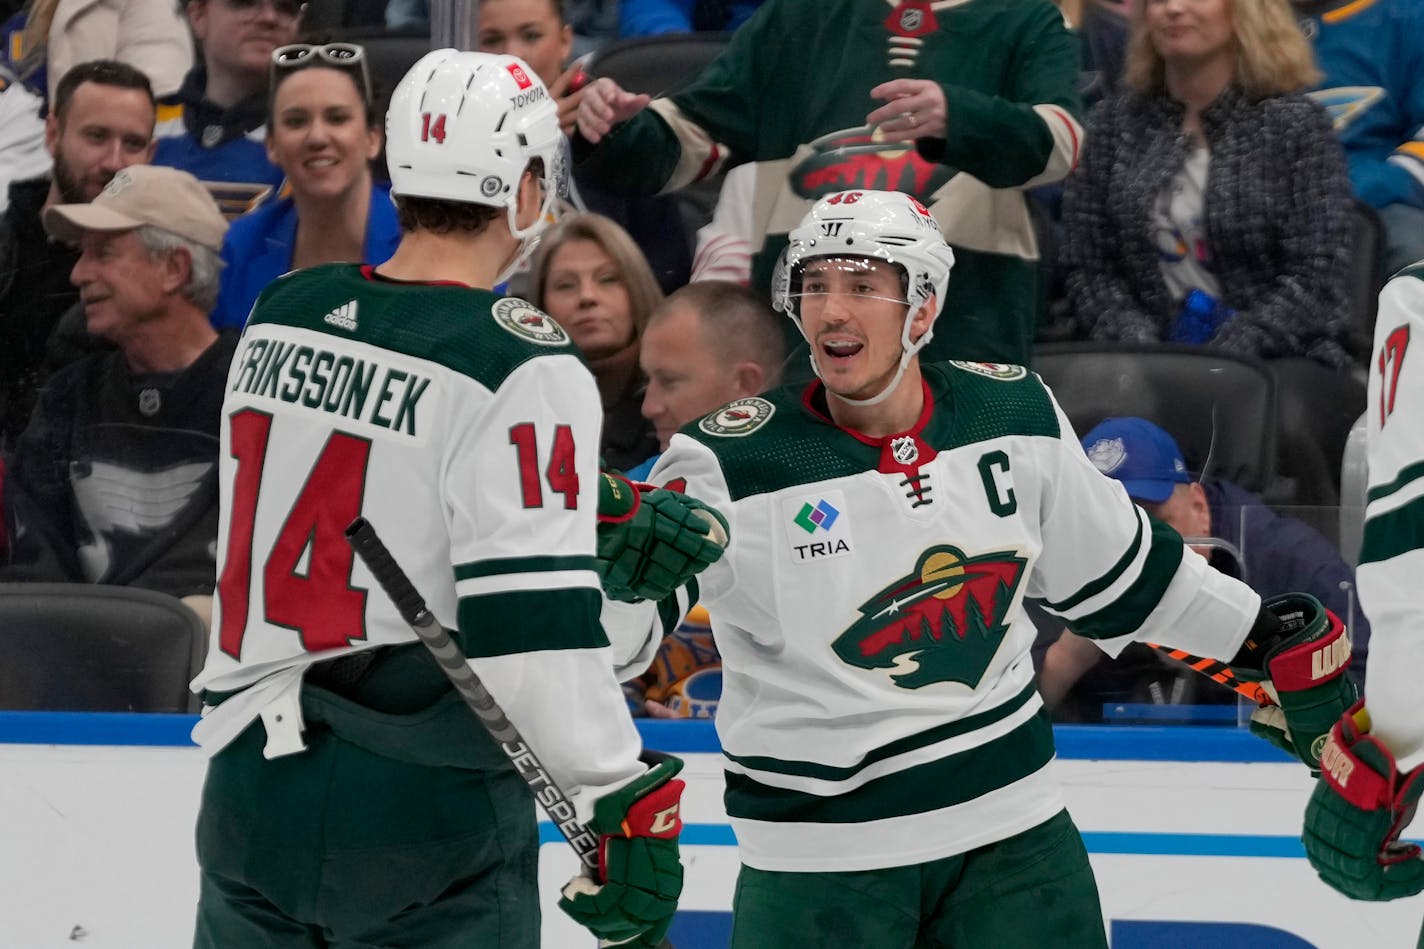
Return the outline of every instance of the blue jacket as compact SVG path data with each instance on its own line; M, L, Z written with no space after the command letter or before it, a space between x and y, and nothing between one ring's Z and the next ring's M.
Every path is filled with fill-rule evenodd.
M1301 18L1302 29L1312 40L1318 64L1324 78L1320 89L1310 95L1328 109L1349 163L1349 173L1357 196L1378 209L1394 202L1424 209L1424 5L1412 0L1336 1Z
M1245 575L1230 562L1234 559L1214 552L1211 565L1242 580L1264 598L1290 592L1303 592L1312 595L1345 621L1352 640L1352 667L1362 675L1370 632L1368 623L1359 607L1354 573L1328 539L1302 520L1278 515L1257 496L1229 482L1207 479L1203 484L1210 510L1213 535L1236 546L1242 553Z
M741 0L713 5L700 3L696 0L622 0L619 9L619 36L625 38L656 35L673 32L704 31L736 31L762 4L763 0Z
M221 253L224 264L218 301L210 317L215 329L242 328L260 292L272 281L291 270L298 218L294 201L289 197L265 205L233 221L226 235ZM361 263L380 264L392 257L400 238L400 229L388 182L374 182L372 190Z

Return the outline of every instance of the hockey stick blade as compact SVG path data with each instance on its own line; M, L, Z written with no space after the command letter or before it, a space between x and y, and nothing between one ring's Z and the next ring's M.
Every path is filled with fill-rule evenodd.
M384 545L368 521L358 517L345 531L348 542L396 607L402 617L432 654L461 697L484 726L530 789L537 801L595 879L598 873L598 837L577 820L573 806L561 789L552 781L544 767L470 666L461 650L446 630L428 610L423 599Z
M1229 689L1255 702L1262 707L1276 704L1262 686L1258 683L1245 681L1238 678L1227 663L1211 658L1198 656L1173 647L1148 642L1150 647L1171 659L1181 663L1196 672Z

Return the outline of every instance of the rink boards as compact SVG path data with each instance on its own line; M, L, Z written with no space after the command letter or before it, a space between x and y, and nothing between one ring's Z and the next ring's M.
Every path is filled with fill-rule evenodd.
M1318 881L1305 860L1298 840L1300 817L1312 783L1305 771L1248 734L1228 727L1059 727L1057 772L1092 857L1114 949L1354 949L1412 949L1417 941L1424 897L1384 904L1351 903ZM177 716L0 713L0 947L10 949L175 949L189 945L197 889L192 833L204 761L186 739L193 718ZM647 744L686 757L684 858L688 883L673 935L677 949L725 948L737 865L735 842L721 806L721 771L713 731L707 723L649 722L642 724ZM572 854L549 825L541 827L540 886L546 899L545 949L592 949L594 943L552 906L558 887L577 869Z

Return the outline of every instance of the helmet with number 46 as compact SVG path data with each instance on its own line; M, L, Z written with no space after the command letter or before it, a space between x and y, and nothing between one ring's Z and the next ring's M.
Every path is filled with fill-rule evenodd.
M789 234L789 241L777 265L772 284L772 302L776 308L787 314L805 336L801 318L802 272L809 260L824 258L883 260L900 270L903 298L895 301L906 305L901 338L902 356L898 374L878 396L859 404L873 404L885 398L899 381L912 357L933 338L934 320L917 339L911 340L912 321L922 306L933 298L935 320L942 311L954 256L933 216L915 197L899 192L856 190L836 193L821 199ZM812 366L819 376L820 370L813 354Z
M535 73L519 57L443 49L426 54L408 71L395 90L386 117L387 158L393 194L507 208L510 232L526 242L544 229L563 185L563 141L554 100ZM536 158L543 195L541 211L532 224L521 230L515 221L520 178Z

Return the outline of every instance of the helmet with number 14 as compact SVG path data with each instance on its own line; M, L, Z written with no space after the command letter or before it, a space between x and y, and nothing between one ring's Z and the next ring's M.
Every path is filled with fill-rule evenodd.
M816 342L808 336L802 313L808 304L820 305L828 291L804 280L807 265L814 260L849 272L860 261L884 261L899 273L899 296L861 295L868 299L904 305L899 366L890 382L877 393L864 398L840 397L852 405L873 405L888 397L899 383L912 358L932 339L934 322L942 308L954 256L933 216L916 198L899 192L846 190L821 199L790 234L773 279L772 296L775 307L788 315L811 346L811 367L824 381L826 377L816 353ZM925 304L932 306L931 322L917 338L912 338L912 323Z
M387 158L393 195L428 198L506 208L510 233L522 242L518 253L499 279L504 280L534 249L535 240L549 222L552 208L564 190L563 141L554 100L533 70L515 56L442 49L426 54L407 73L395 90L386 116ZM542 190L542 205L533 222L521 228L516 217L521 176L531 167Z

